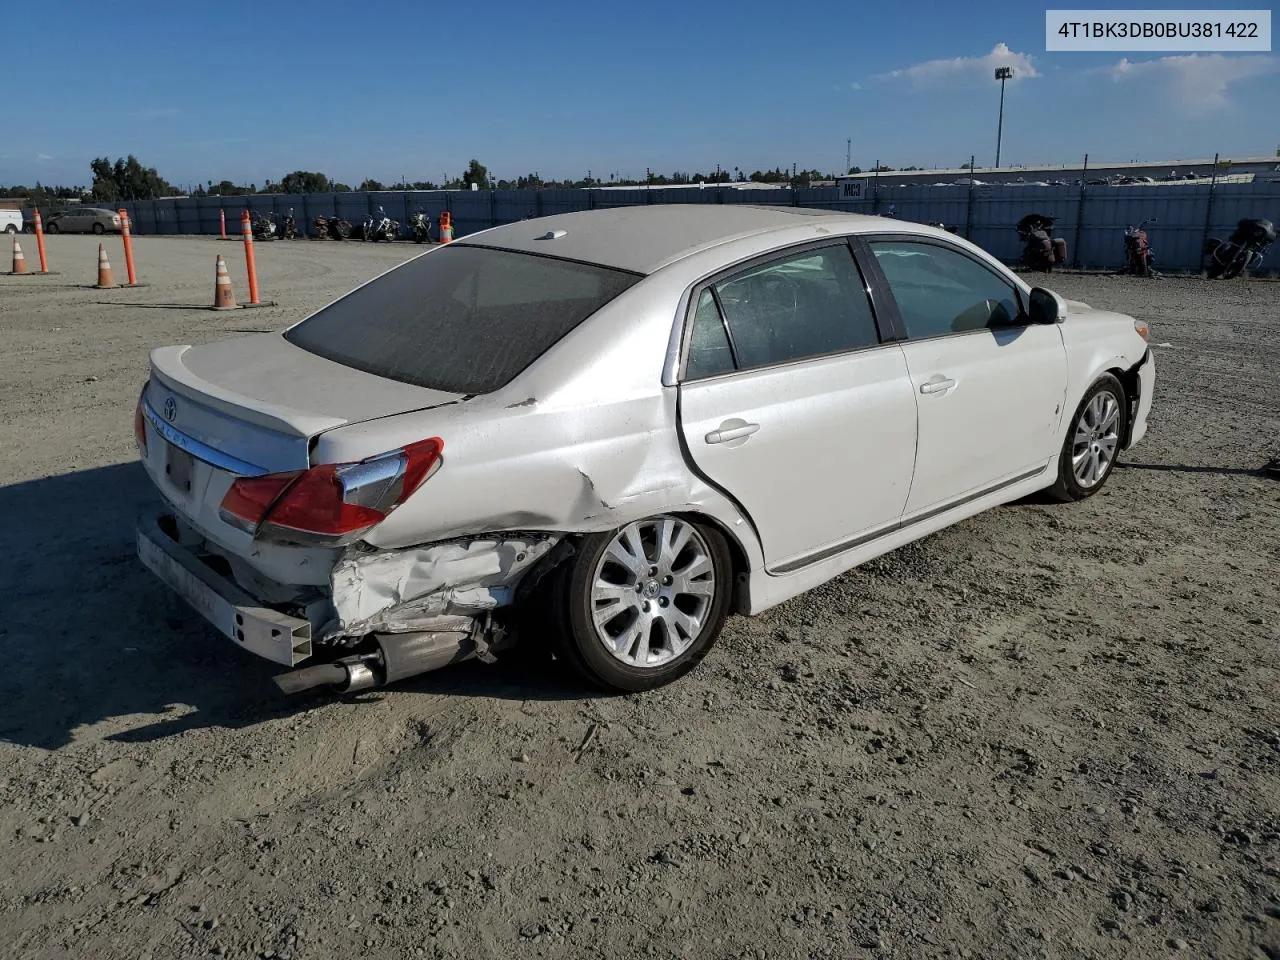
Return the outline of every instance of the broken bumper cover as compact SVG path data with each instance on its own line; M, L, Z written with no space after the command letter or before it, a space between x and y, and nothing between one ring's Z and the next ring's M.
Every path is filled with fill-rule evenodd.
M263 606L229 579L223 577L165 532L160 522L164 514L157 513L140 516L136 530L137 550L140 561L225 636L243 648L270 661L291 667L312 656L312 627L309 621L287 615Z

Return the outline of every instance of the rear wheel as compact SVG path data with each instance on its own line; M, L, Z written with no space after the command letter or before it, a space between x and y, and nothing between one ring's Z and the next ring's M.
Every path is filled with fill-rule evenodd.
M100 223L94 223L92 227L92 232L96 235L103 235L105 232L105 227Z
M44 227L44 232L50 234L55 234L59 233L59 226L55 223L51 223Z
M593 683L623 691L649 690L671 682L692 670L711 649L728 615L733 585L732 560L723 535L713 528L682 517L662 515L628 524L615 532L585 537L576 555L557 572L553 599L560 621L554 633L556 653Z
M1119 453L1125 406L1124 390L1118 379L1110 374L1103 374L1085 394L1072 420L1059 459L1057 480L1050 490L1051 494L1062 500L1081 500L1093 495L1102 488L1112 471Z
M14 224L8 224L5 229L5 232L9 234L17 234L17 229Z

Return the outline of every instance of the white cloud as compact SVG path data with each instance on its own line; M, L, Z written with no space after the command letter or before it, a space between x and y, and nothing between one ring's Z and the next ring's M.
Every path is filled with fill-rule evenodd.
M1228 106L1228 89L1233 84L1259 76L1280 72L1280 57L1261 55L1227 56L1218 53L1200 54L1192 53L1139 62L1122 59L1116 64L1099 70L1117 82L1142 79L1171 97L1192 113L1205 113Z
M1005 66L1014 67L1014 81L1040 76L1033 64L1031 55L1013 51L1004 43L999 43L985 56L930 60L905 68L877 75L875 79L883 81L894 80L905 80L920 88L945 85L972 84L992 81L995 68Z
M35 156L38 161L50 161L56 158L51 155L43 153L39 153Z
M850 90L858 91L862 90L862 84L856 81L852 82L849 86Z

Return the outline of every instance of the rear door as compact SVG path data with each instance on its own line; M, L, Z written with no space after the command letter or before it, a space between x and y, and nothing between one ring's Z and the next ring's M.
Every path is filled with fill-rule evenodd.
M915 401L902 348L880 336L868 289L845 240L799 248L734 268L693 290L686 329L680 395L681 430L696 469L741 505L761 537L767 568L784 573L840 552L899 520L907 498L914 463L916 420Z
M890 293L882 301L907 339L902 345L918 408L918 446L915 471L905 517L984 495L1043 471L1058 449L1057 433L1067 386L1067 358L1059 326L1029 323L1020 291L1010 279L962 249L939 239L902 235L868 238L866 268Z

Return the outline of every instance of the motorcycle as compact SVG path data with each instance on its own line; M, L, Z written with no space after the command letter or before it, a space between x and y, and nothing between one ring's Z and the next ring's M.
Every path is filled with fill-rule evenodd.
M1258 218L1247 218L1239 221L1236 228L1227 240L1212 238L1206 242L1203 252L1209 259L1206 269L1208 279L1230 279L1238 276L1246 270L1256 270L1261 264L1266 251L1276 238L1276 231L1271 221Z
M336 216L332 217L326 217L318 214L313 220L313 234L316 239L325 239L344 240L350 237L353 228L350 222Z
M415 243L424 243L429 241L430 235L431 220L425 212L419 211L412 216L410 223L410 227L413 239Z
M384 209L380 206L378 210L379 217L370 216L366 218L363 224L361 232L362 239L369 241L385 240L390 243L396 239L399 229L399 222L386 217Z
M1142 221L1138 226L1128 225L1124 233L1125 266L1123 272L1137 276L1146 277L1153 274L1152 266L1154 259L1146 229L1147 225L1158 222L1155 217Z
M255 212L251 216L251 228L253 239L261 241L273 240L277 238L278 229L274 219L274 215L264 216Z
M1021 260L1022 264L1029 269L1050 272L1054 265L1060 265L1066 262L1067 254L1066 240L1062 238L1051 238L1051 232L1056 218L1046 215L1034 213L1025 216L1016 224L1016 229L1024 245Z
M292 240L296 239L298 235L296 221L291 207L284 219L279 229L280 237L287 240Z

